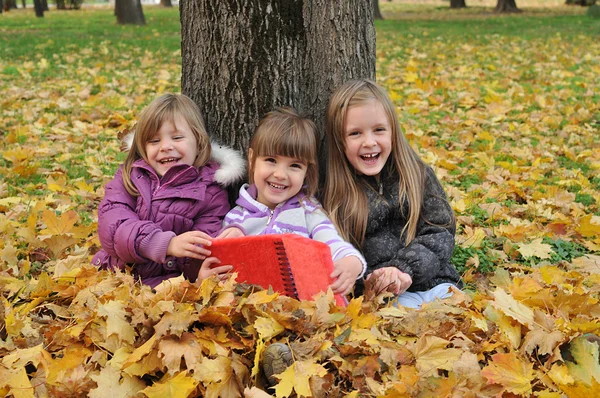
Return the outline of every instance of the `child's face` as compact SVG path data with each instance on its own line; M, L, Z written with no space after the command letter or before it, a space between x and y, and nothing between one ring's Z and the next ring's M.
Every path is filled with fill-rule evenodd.
M272 209L281 203L296 195L301 189L303 185L307 170L307 165L302 161L288 157L282 156L260 156L256 158L254 166L253 179L258 191L257 200Z
M383 168L391 152L391 127L386 112L380 102L373 100L360 105L353 106L348 109L344 131L345 135L345 156L358 173L369 176L377 176Z
M198 154L197 141L192 132L190 127L183 117L176 115L174 119L174 123L167 121L163 123L157 132L146 144L146 151L148 162L158 175L162 176L173 166L179 164L193 165Z

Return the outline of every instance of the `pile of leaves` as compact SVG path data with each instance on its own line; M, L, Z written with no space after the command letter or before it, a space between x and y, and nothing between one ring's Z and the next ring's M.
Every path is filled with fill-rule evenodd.
M260 372L260 359L265 346L274 341L285 341L292 349L296 360L281 376L273 392L278 396L356 397L360 394L390 397L435 396L469 397L518 395L590 397L600 394L599 346L581 335L598 330L600 317L598 257L579 261L571 271L552 266L524 271L498 271L492 279L496 287L469 295L457 291L451 299L428 304L420 311L385 305L385 295L354 298L345 309L335 306L331 292L317 297L315 301L299 301L235 282L233 278L223 283L209 278L199 286L179 278L168 281L153 290L135 283L130 275L108 273L86 265L87 256L70 256L56 263L52 278L44 272L33 284L8 276L0 277L2 336L0 347L0 394L18 396L110 396L185 397L189 396L240 397L247 386L265 387Z
M352 301L346 309L336 307L328 294L306 303L228 281L224 285L208 279L200 287L177 278L155 290L135 284L130 275L100 271L89 266L91 255L99 249L96 209L108 182L123 159L116 134L132 126L141 108L161 92L180 90L181 54L177 46L153 50L142 46L166 35L151 26L124 31L123 41L93 41L80 50L75 43L58 46L59 38L37 41L26 58L0 57L0 297L0 396L63 396L236 397L252 385L279 396L487 396L600 397L598 351L593 334L599 334L600 171L600 41L581 27L585 20L546 19L535 22L547 29L537 35L516 17L494 25L498 33L505 22L511 32L488 34L490 23L471 22L466 33L463 21L430 24L387 21L378 26L377 77L395 102L405 135L440 178L458 218L457 245L452 260L464 277L465 289L446 301L431 303L419 311L388 307L384 295L372 294ZM296 360L273 390L266 389L259 365L265 347L276 341L291 345ZM2 16L16 26L2 40L16 55L27 49L16 40L33 24L17 12ZM87 37L84 30L95 21L84 11L68 18L81 18L74 38ZM176 11L146 9L147 15L170 12L177 22ZM57 10L43 19L49 23L61 15ZM519 25L530 37L519 37ZM168 34L178 35L176 22ZM115 19L109 9L105 18Z

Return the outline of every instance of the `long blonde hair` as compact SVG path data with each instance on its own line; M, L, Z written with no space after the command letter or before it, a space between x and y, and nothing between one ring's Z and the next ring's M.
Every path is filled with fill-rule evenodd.
M146 150L146 144L157 132L166 121L174 124L175 116L181 116L188 124L197 143L197 156L193 165L197 167L205 166L211 156L210 140L206 130L203 118L197 105L187 95L167 93L155 99L142 111L136 124L133 144L123 165L123 181L126 189L132 196L139 196L139 193L131 179L131 173L134 162L140 159L148 160Z
M410 145L402 133L394 106L384 89L372 81L362 79L348 81L336 90L330 98L326 120L327 154L327 168L323 206L344 238L360 248L364 242L368 216L368 204L364 187L358 179L356 171L346 158L345 151L345 143L346 133L345 128L348 109L355 106L360 106L371 101L377 101L383 106L391 129L391 154L381 174L388 173L399 177L399 200L401 210L404 202L408 199L409 209L408 220L401 234L406 236L405 242L407 246L415 237L423 200L423 194L426 175L425 165Z
M254 183L253 175L257 157L268 156L283 156L301 160L307 164L307 170L305 178L303 192L310 197L315 194L318 185L317 136L315 124L310 120L301 116L291 107L281 107L266 114L260 121L255 131L250 144L251 154L248 169L249 183Z

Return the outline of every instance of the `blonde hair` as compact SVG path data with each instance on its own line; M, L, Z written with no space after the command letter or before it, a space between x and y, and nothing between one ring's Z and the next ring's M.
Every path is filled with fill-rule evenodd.
M405 244L408 245L415 237L423 200L423 194L426 175L425 165L410 145L402 133L394 106L384 89L372 81L364 79L348 81L337 89L330 98L326 120L327 154L327 169L323 205L343 237L358 247L362 247L365 238L368 216L368 206L364 183L358 180L356 171L345 156L346 120L349 108L375 101L383 105L391 130L391 153L381 174L399 176L399 201L401 205L408 200L409 207L408 221L400 235L406 234Z
M255 131L250 144L251 154L248 169L249 182L254 183L253 176L256 158L266 156L283 156L301 160L307 164L307 170L303 190L306 195L311 196L315 194L318 185L317 140L316 125L310 120L298 115L294 109L289 107L281 107L266 114L260 121Z
M197 156L193 165L197 167L205 166L211 156L210 140L206 130L204 121L197 105L186 95L167 93L155 99L142 111L137 122L132 146L123 165L123 181L126 189L132 196L139 196L139 193L131 179L131 173L134 162L140 159L147 161L146 145L166 121L175 124L175 118L180 115L188 124L197 143Z

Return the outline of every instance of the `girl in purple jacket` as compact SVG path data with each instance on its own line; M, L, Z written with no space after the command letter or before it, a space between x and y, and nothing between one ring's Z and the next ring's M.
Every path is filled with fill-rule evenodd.
M230 208L226 191L223 187L239 179L244 174L243 159L232 149L211 146L200 111L194 102L184 95L165 94L152 101L142 112L137 123L132 140L127 159L107 185L98 212L98 232L102 250L93 257L93 263L101 268L122 269L128 266L143 283L154 287L164 280L181 275L192 281L229 271L230 266L216 266L212 260L202 261L211 254L208 249L214 236L220 231L223 218Z

